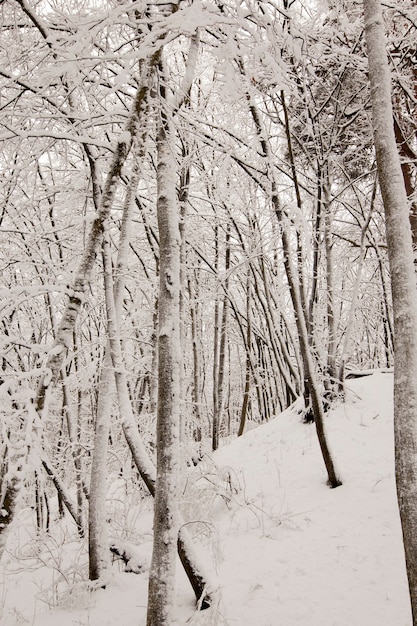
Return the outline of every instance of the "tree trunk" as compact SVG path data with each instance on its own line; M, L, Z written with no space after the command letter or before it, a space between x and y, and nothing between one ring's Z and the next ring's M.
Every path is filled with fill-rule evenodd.
M147 621L148 626L170 626L173 621L172 612L175 596L175 564L179 528L178 505L178 478L180 454L179 447L179 416L181 368L180 345L180 260L181 240L179 228L179 213L176 195L176 170L174 137L169 112L162 109L160 125L157 136L158 163L157 168L157 210L160 245L159 320L158 329L158 394L157 417L157 476L155 488L153 552L149 578Z
M359 297L359 293L366 254L366 240L367 232L373 213L376 194L376 183L373 189L371 200L369 213L361 228L361 237L360 250L355 279L353 288L352 297L344 338L341 357L341 364L339 372L340 390L344 390L345 367L350 355L350 349L355 322L355 315Z
M21 490L23 474L23 469L25 461L25 454L17 454L12 454L12 458L7 462L7 470L1 472L4 474L12 468L11 477L4 486L4 480L2 480L2 491L0 499L0 561L6 545L10 524L15 515L17 506L18 498Z
M107 323L109 339L106 346L104 360L100 378L91 471L89 507L89 580L103 579L106 583L106 573L110 566L106 514L107 468L107 454L110 426L111 404L111 394L114 381L114 373L112 369L111 342L120 344L120 324L124 284L124 273L128 262L127 255L132 227L134 201L140 173L139 163L143 155L143 147L147 130L145 125L142 137L134 139L132 148L135 158L126 194L120 231L118 253L116 265L116 275L113 279L113 272L109 234L105 229L102 246L104 283Z
M61 377L63 396L63 411L65 412L68 435L70 443L74 466L75 474L77 508L77 512L79 520L77 524L79 532L83 532L83 490L82 467L82 452L79 439L79 406L76 412L72 408L71 397L65 372L61 369ZM76 358L75 365L77 367Z
M41 463L45 471L52 481L56 489L58 494L77 526L80 536L84 536L84 529L82 525L82 521L79 517L77 507L72 501L70 496L66 488L49 460L43 452L41 460Z
M290 239L279 198L275 174L274 161L270 145L263 128L258 109L248 93L249 107L258 135L270 180L270 194L272 207L281 229L281 237L283 249L284 265L294 311L306 384L311 400L317 435L328 477L328 485L334 489L342 484L337 474L325 431L323 405L316 375L313 358L308 336L307 317L305 309L303 308L301 292L298 276L291 261L292 253Z
M69 299L62 316L56 335L54 345L50 351L45 368L47 373L40 382L35 402L36 409L41 416L46 406L47 393L57 379L67 351L71 347L75 324L82 306L86 291L95 262L96 252L102 240L103 226L110 213L123 166L126 160L135 137L140 133L144 114L147 109L148 94L153 80L154 69L160 54L158 49L144 65L142 84L137 90L126 125L124 132L119 136L109 168L97 213L90 229L83 255L69 293Z
M328 331L327 348L327 370L324 384L329 396L330 401L334 396L338 387L336 382L337 376L336 360L337 340L337 325L335 301L334 278L333 246L332 225L332 218L330 210L329 193L327 184L324 189L324 206L325 210L324 223L324 238L326 254L326 274L327 296L327 327Z
M212 451L218 450L219 444L220 409L219 404L219 338L221 329L220 324L221 315L220 314L220 294L216 294L214 308L214 324L213 347L213 411L212 434ZM219 225L216 223L214 231L215 260L214 265L217 277L219 270Z
M251 289L250 270L248 266L247 274L246 297L246 315L247 319L246 338L246 355L245 378L245 382L243 394L243 399L240 417L238 436L242 436L244 432L245 428L250 398L251 366L251 347L252 343L251 298Z
M407 571L414 626L417 625L417 464L416 458L417 442L417 294L413 259L412 238L409 217L409 208L393 126L390 77L386 48L382 10L380 0L363 0L371 95L374 136L379 180L384 206L394 314L394 421L397 494L402 527Z
M156 471L140 437L130 401L126 374L120 340L119 323L119 312L121 282L119 278L116 285L114 299L109 299L107 303L108 309L108 328L110 351L115 379L120 414L123 433L132 455L133 460L140 475L151 495L155 496ZM212 595L215 585L210 584L210 578L204 569L195 551L189 534L182 528L178 535L177 545L180 558L196 596L199 608L208 608L212 602ZM178 520L179 526L183 527L184 523L179 515ZM119 262L121 257L121 247L119 253ZM118 272L121 266L118 262ZM122 237L123 241L126 241L126 237ZM122 223L122 232L124 227Z
M227 227L226 234L225 265L224 294L222 300L222 306L220 306L220 295L216 299L214 319L215 326L214 333L213 394L213 421L212 444L213 451L218 449L220 441L220 430L222 423L224 404L224 379L226 355L226 345L229 280L228 274L230 267L230 228ZM216 268L218 271L219 265L219 229L216 225Z
M92 456L88 521L89 541L89 580L103 580L104 585L107 571L110 567L110 556L108 544L106 513L107 469L107 454L111 406L110 395L112 384L114 380L113 372L111 368L110 349L106 346L104 361L101 371L98 394L97 412L94 436L94 446Z
M406 193L411 205L410 216L409 216L412 235L413 248L416 262L417 246L417 203L415 199L415 186L413 180L413 171L412 166L409 161L413 161L415 165L416 157L415 153L410 147L400 127L401 115L400 104L397 108L398 121L394 118L394 131L399 152L402 158L401 166Z
M196 288L192 280L188 280L188 286L190 305L191 331L193 363L193 383L192 392L193 412L195 421L193 425L193 437L194 441L200 443L202 439L201 396L201 373L199 337L199 307L197 299L198 283Z

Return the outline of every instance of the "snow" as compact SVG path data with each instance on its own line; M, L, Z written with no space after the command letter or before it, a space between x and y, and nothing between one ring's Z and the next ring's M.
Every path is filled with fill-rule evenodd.
M140 550L138 547L130 543L116 539L110 542L110 551L121 558L125 564L125 571L127 572L140 573L144 568L144 560Z
M199 524L187 524L188 530L199 527L198 534L204 537L199 548L209 564L214 563L221 588L221 599L217 606L200 613L195 613L193 593L186 578L178 565L176 625L199 624L253 626L360 626L411 626L411 621L400 526L395 493L392 414L392 373L377 372L369 376L348 381L347 401L339 404L326 415L328 437L344 485L332 490L325 485L326 476L313 425L303 424L295 405L269 423L251 430L241 438L233 440L188 473L183 514L187 520L200 520ZM130 626L146 623L147 570L138 574L124 573L121 561L113 563L113 575L106 589L91 590L85 580L86 552L68 528L55 531L54 539L34 540L33 514L27 510L20 513L1 566L0 625L7 626L29 623L34 626L107 625ZM152 503L150 499L140 505L141 509L132 516L141 562L148 563L151 552L151 519Z

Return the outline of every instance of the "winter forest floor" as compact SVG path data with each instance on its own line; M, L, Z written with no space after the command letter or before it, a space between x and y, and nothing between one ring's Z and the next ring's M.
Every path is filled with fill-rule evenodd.
M350 381L347 401L326 414L329 439L344 485L332 491L326 486L324 469L313 425L302 424L295 406L268 423L223 446L212 458L190 472L184 487L184 516L201 522L190 525L200 540L203 557L214 567L222 598L214 608L199 614L194 611L193 593L179 566L176 625L288 626L411 626L400 526L395 497L392 412L392 374L377 372L371 376ZM35 626L135 626L144 624L146 611L147 569L152 547L150 499L130 507L113 483L109 495L109 505L117 518L117 506L129 510L128 519L143 556L145 571L137 575L123 572L119 562L114 564L112 578L106 590L90 592L86 580L86 551L71 528L55 525L50 536L36 539L32 511L23 509L9 538L7 553L1 562L0 626L27 624Z

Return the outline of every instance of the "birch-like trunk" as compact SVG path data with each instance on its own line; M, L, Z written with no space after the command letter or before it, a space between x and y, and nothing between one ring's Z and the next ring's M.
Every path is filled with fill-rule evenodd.
M108 544L106 513L107 471L107 455L111 406L110 395L114 379L109 351L109 347L106 347L104 362L101 370L98 394L97 413L95 428L91 470L89 506L88 510L89 573L89 580L102 580L105 585L106 572L110 569L110 554Z
M56 334L54 345L50 351L46 365L46 373L40 383L35 402L36 409L41 415L44 411L47 404L47 392L56 381L68 350L71 348L75 324L82 306L85 294L95 262L96 252L102 240L103 226L110 213L123 166L130 151L133 141L140 131L153 78L154 68L159 58L160 51L158 49L144 65L143 75L141 77L142 83L136 93L125 129L119 136L106 179L98 210L89 232L84 252L73 282L68 292L69 298Z
M120 347L120 325L124 284L124 272L128 262L127 255L132 227L134 200L139 178L139 161L143 154L141 148L145 140L144 135L139 142L135 140L134 151L135 163L133 167L126 195L120 232L118 254L116 268L116 277L114 281L109 239L106 231L104 235L102 250L106 311L109 339L106 346L104 361L100 377L96 422L94 436L94 446L92 458L90 488L88 529L89 527L89 580L102 580L106 583L106 573L110 566L110 555L108 547L106 512L107 470L107 454L110 425L111 403L111 394L114 381L114 373L112 367L111 346L116 344Z
M413 259L412 238L409 217L409 208L393 126L390 77L386 48L382 10L380 0L363 0L371 95L373 125L379 182L384 205L394 316L394 421L397 494L403 534L407 571L414 626L417 625L417 446L417 294Z
M177 543L179 528L178 503L179 461L180 457L179 442L179 416L181 367L180 344L180 262L181 240L179 225L179 210L176 191L176 169L174 135L169 112L162 109L160 124L157 135L157 211L160 247L159 317L158 332L158 394L157 417L157 475L155 489L153 552L149 577L147 626L170 626L173 622L172 612L175 596L175 570Z

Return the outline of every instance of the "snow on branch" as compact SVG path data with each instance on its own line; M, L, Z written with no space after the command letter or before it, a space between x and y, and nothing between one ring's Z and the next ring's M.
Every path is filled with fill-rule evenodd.
M145 560L138 547L126 541L117 539L112 539L109 548L113 555L114 555L123 561L125 565L125 572L129 572L137 574L142 573L145 569Z

